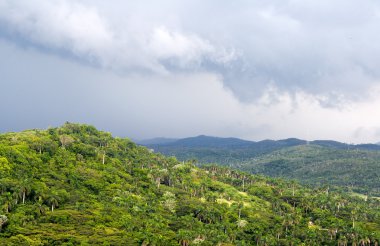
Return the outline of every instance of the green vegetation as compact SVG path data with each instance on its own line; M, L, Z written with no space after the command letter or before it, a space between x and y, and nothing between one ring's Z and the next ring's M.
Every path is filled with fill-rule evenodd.
M144 147L140 147L127 139L114 138L108 133L98 131L91 126L66 123L63 127L44 130L31 130L18 133L0 134L0 245L179 245L183 246L198 245L377 245L380 240L380 200L369 197L365 199L342 192L332 192L325 188L308 188L295 182L249 174L217 166L195 167L193 162L182 162L153 153Z
M322 186L327 185L333 185L342 187L347 191L352 191L371 196L380 196L380 152L376 151L328 148L315 145L303 145L287 148L272 152L268 154L256 157L244 162L240 163L239 169L255 173L259 173L275 177L280 177L296 179L306 184Z
M332 141L314 141L309 144L305 141L296 139L290 139L275 141L248 142L235 139L204 137L196 137L176 141L166 144L157 144L148 146L168 156L174 156L180 160L187 160L196 159L201 164L216 163L252 173L297 180L304 184L323 186L338 186L346 191L360 193L366 195L380 197L380 153L378 145L349 145Z

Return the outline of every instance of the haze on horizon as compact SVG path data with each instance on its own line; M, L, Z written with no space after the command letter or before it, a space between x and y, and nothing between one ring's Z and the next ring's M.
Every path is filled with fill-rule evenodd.
M369 0L357 1L298 0L238 1L160 1L40 0L0 0L0 109L1 117L0 132L61 125L66 121L90 124L119 136L126 136L136 139L160 137L179 138L200 135L240 138L250 140L297 138L309 140L318 139L330 139L350 143L380 142L380 31L380 2Z

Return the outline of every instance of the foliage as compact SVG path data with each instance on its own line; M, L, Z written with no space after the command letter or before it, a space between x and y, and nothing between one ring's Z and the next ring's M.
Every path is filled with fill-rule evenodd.
M199 137L183 139L168 143L149 145L153 149L168 156L175 156L180 160L196 160L201 164L216 163L252 173L258 173L273 177L296 179L302 183L321 186L332 185L341 187L346 190L376 197L380 197L380 146L371 144L350 145L333 141L326 141L318 140L310 142L296 139L288 139L276 141L268 140L257 142L250 142L237 139L205 137Z
M0 245L202 245L345 245L349 244L374 245L380 241L380 220L379 201L371 198L366 200L346 193L317 188L311 189L294 182L254 175L218 166L195 167L193 162L182 162L153 153L144 147L138 146L128 139L114 138L108 133L98 131L92 126L67 123L61 127L44 130L30 130L17 133L0 134L0 195Z
M373 151L353 149L334 149L312 145L304 145L283 149L242 162L239 167L242 170L277 177L296 179L305 184L316 185L321 187L335 185L343 188L347 191L352 191L375 197L380 196L380 151Z

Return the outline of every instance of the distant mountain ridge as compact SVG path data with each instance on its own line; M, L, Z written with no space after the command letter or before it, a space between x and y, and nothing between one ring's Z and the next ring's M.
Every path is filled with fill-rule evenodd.
M177 141L156 142L157 145L173 146L192 147L213 147L218 148L239 147L245 147L250 146L256 142L245 140L244 140L237 138L227 138L207 136L203 135L199 135L199 136L180 139L175 140Z
M230 148L236 149L237 148L255 148L268 151L279 148L310 144L315 145L332 148L343 149L350 149L373 150L380 150L380 143L372 144L373 143L363 144L349 144L331 140L317 140L309 141L295 138L291 138L278 140L270 140L270 139L258 141L253 141L230 137L227 138L202 135L180 139L168 138L159 138L137 141L137 143L148 147L165 148L171 147L175 148L179 147L184 148L215 148L219 149Z
M199 135L200 136L178 139L158 138L150 140L141 141L137 143L167 156L174 156L181 160L195 159L202 163L218 163L224 165L235 165L263 155L270 154L271 152L291 147L309 145L318 146L330 149L343 150L353 150L376 151L380 151L380 145L372 144L360 144L356 145L343 143L331 140L320 140L308 141L295 138L291 138L279 140L272 140L252 141L235 138L228 138Z

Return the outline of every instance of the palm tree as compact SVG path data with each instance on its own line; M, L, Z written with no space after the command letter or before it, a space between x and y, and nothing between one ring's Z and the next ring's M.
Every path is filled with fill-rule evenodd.
M292 196L295 196L295 190L296 182L293 180L290 182L292 186Z
M291 214L286 214L284 217L283 223L282 224L285 228L285 232L288 233L288 228L292 226L294 222L292 217Z
M344 236L342 236L338 241L338 246L347 246L347 238Z
M357 213L358 211L357 207L355 205L351 211L352 227L354 230L355 226L355 220L357 219L358 215Z
M243 202L239 202L237 205L238 213L238 217L240 221L241 216L241 212L244 207L244 206Z
M41 204L40 202L36 204L36 211L38 215L45 215L45 208L42 203Z
M30 183L28 179L24 179L21 183L21 185L19 187L19 198L23 199L22 200L23 205L25 202L26 196L28 196L29 195L31 190L30 187Z
M336 236L338 232L338 229L334 228L330 228L328 231L329 237L330 235L330 240L333 240L333 236L335 241L336 237Z
M192 241L193 237L192 236L191 231L186 230L182 229L181 228L178 232L178 236L177 234L179 244L182 246L189 246L191 241Z
M59 205L57 198L55 196L51 196L48 200L48 202L51 207L51 210L53 213L54 209L55 208Z
M29 194L29 190L26 186L22 186L20 187L19 196L21 197L23 205L25 203L25 199L28 192Z
M19 192L16 191L12 193L12 199L14 200L14 204L17 205L19 200Z
M36 211L38 215L44 215L45 213L45 208L43 204L43 197L42 195L38 195L36 198Z
M371 245L371 242L369 238L368 237L364 237L366 238L362 238L359 242L359 245L362 246Z

